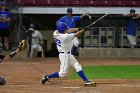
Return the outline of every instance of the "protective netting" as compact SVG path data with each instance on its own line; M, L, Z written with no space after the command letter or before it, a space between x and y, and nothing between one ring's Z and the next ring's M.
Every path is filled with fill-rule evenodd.
M8 5L9 11L11 12L11 16L10 27L11 34L9 38L10 42L10 46L12 47L16 47L20 41L24 38L24 34L22 33L25 33L25 30L22 23L23 15L22 6L18 4L18 0L12 0L10 1L9 1L7 5Z

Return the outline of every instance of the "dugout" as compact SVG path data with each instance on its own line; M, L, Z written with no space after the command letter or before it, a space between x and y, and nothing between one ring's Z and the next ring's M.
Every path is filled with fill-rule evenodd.
M84 27L85 26L91 23L102 16L107 13L111 14L100 21L96 24L89 28L88 29L84 35L79 38L81 45L79 46L80 56L80 57L101 58L106 58L110 57L112 58L131 57L139 57L139 50L140 44L139 40L140 36L139 31L139 27L137 30L138 34L137 35L138 39L136 40L138 41L137 48L132 49L128 48L127 37L126 39L125 28L125 23L126 18L123 18L122 15L124 13L129 13L129 11L131 7L73 7L74 11L74 15L79 15L83 13L88 12L92 13L92 15L91 19L87 18L85 18L79 22L77 23L77 27L80 26ZM47 51L51 48L51 44L55 42L54 41L52 37L53 30L54 31L56 27L55 21L56 23L57 19L66 14L66 11L67 7L60 6L50 7L37 7L19 6L17 11L12 11L12 12L15 17L16 20L12 22L17 22L15 23L17 24L13 23L15 28L14 29L12 34L14 38L14 40L12 40L12 46L16 46L18 43L23 37L23 33L24 33L27 26L30 21L34 22L36 23L38 28L44 36L47 41ZM139 7L136 7L136 13L140 13ZM13 8L13 10L17 9L18 8ZM129 54L131 55L126 55Z

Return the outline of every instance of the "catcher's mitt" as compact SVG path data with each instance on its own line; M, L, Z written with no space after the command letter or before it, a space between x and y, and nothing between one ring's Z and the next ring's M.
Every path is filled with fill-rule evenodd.
M28 42L26 40L22 40L19 44L18 49L19 47L20 52L21 51L27 48Z
M0 77L0 85L5 85L6 83L6 79L4 77Z

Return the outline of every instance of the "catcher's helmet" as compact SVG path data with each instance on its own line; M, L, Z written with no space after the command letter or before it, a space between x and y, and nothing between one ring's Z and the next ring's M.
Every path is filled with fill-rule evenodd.
M57 29L60 33L64 33L66 29L67 30L68 29L67 25L63 22L59 22L57 25Z
M0 77L0 85L5 85L6 83L6 79L4 77Z
M135 13L136 12L135 9L130 9L130 13Z
M30 28L33 28L34 30L35 26L35 25L31 23L30 26Z

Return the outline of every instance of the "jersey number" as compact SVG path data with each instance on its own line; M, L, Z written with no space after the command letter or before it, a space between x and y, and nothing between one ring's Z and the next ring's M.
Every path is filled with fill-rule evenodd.
M58 46L61 46L61 41L60 40L55 38L55 41Z

